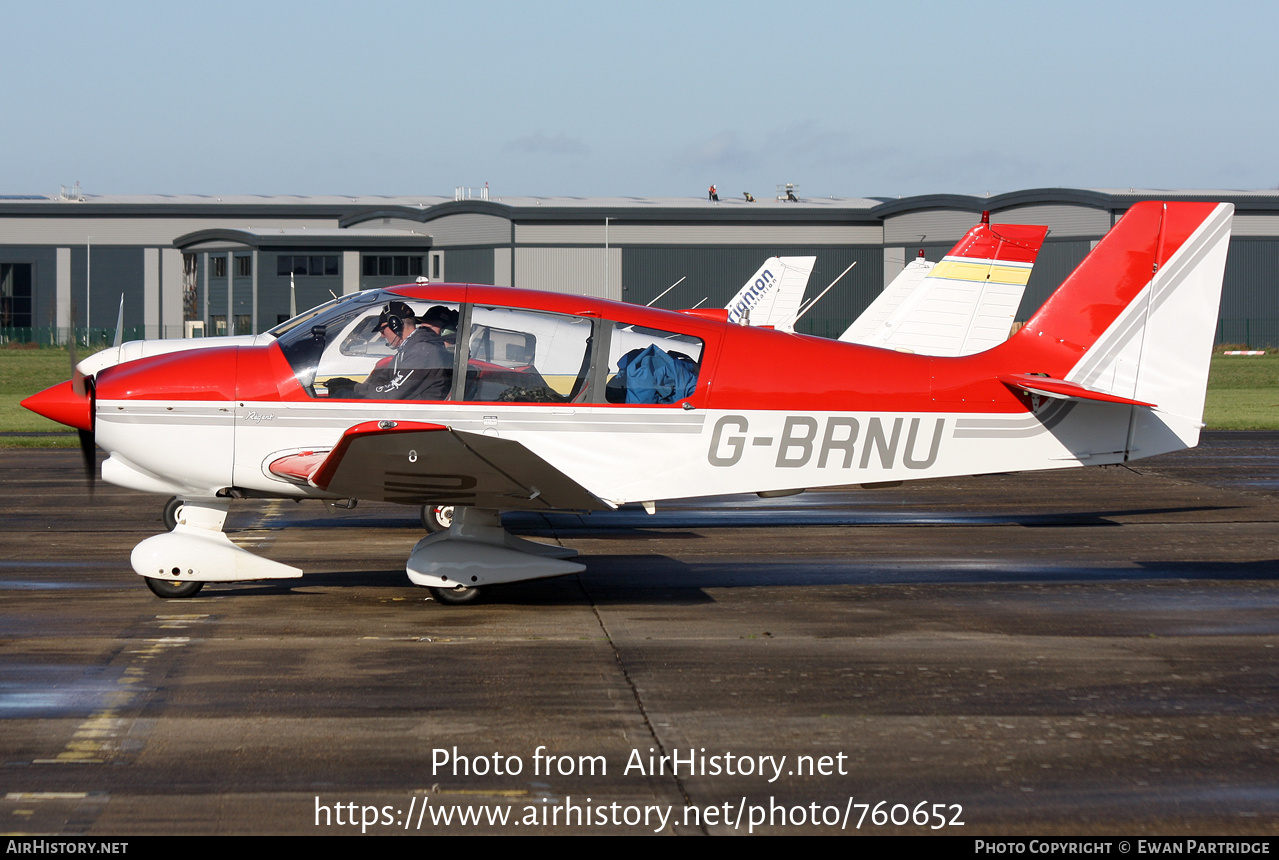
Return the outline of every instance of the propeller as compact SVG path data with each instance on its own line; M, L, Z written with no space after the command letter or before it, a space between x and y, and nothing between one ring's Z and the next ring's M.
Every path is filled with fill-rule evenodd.
M78 367L75 330L72 326L69 348L71 367L71 379L72 389L76 396L87 398L90 402L90 423L94 420L92 381L83 374ZM93 430L77 429L90 497L94 495L96 484L96 445Z

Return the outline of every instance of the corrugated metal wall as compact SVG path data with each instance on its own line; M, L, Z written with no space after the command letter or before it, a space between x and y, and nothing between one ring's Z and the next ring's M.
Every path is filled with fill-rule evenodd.
M1099 239L1111 228L1111 212L1107 210L1065 204L1026 206L991 212L991 222L1000 223L1046 225L1051 227L1050 236L1059 239L1081 237Z
M608 299L619 300L622 294L621 286L623 278L621 249L609 248L607 256L603 248L517 248L515 252L515 287L592 296Z
M815 309L800 320L797 330L812 334L837 336L883 290L883 250L878 247L829 247L768 245L707 248L668 247L628 248L623 251L622 300L644 305L681 278L688 277L655 305L670 309L690 308L706 297L701 307L723 308L769 256L817 256L806 295L814 298L852 262L858 263L839 284L825 296Z
M495 262L493 250L489 248L478 248L476 249L450 249L444 252L444 261L445 279L451 283L495 284Z
M1279 215L1258 215L1254 214L1244 215L1236 214L1233 219L1232 230L1232 237L1258 237L1271 238L1279 235Z
M883 233L879 225L738 224L712 224L671 222L651 224L610 224L608 230L609 245L696 245L700 246L758 244L787 245L839 245L880 244ZM601 218L597 222L562 224L516 224L516 244L569 245L603 245L605 241L605 225Z
M511 222L504 217L470 213L466 214L449 215L431 220L424 225L417 225L417 229L430 235L435 248L444 247L487 244L492 245L509 245L511 236Z
M1244 343L1254 348L1279 346L1279 239L1233 239L1227 259L1217 341L1228 343Z
M115 328L121 295L125 296L125 326L135 326L144 324L144 263L142 247L96 246L92 247L92 267L86 266L86 250L84 246L71 248L72 271L71 284L71 296L77 310L77 325L84 325L85 296L87 282L92 305L91 326Z
M944 242L950 247L981 219L979 213L954 210L925 210L890 216L884 220L883 243L889 245L919 246L923 242L933 243Z
M1027 320L1088 254L1092 246L1090 240L1053 241L1046 241L1035 263L1015 319L1019 321Z

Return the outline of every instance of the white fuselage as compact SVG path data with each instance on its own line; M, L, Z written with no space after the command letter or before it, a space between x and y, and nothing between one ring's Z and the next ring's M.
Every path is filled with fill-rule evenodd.
M686 410L618 405L328 403L324 402L275 402L107 401L98 403L97 439L115 461L103 468L104 479L142 490L209 497L227 486L287 497L328 495L316 489L298 486L271 474L268 465L287 454L331 449L351 425L374 420L419 421L517 441L602 499L616 503L732 493L755 492L1119 462L1125 460L1125 405L1045 400L1035 413L990 413L796 412L769 410ZM1131 451L1127 457L1146 456L1159 451Z

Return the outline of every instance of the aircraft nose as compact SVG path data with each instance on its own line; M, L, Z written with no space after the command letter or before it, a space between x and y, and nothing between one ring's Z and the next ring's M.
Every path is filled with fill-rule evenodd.
M87 391L77 394L74 389L73 382L68 380L31 396L20 402L23 407L53 421L84 431L92 431L93 427L91 398Z

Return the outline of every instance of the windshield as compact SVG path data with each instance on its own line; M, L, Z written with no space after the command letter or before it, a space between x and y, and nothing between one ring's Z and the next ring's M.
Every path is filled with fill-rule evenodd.
M360 305L380 299L383 291L373 290L347 294L336 298L308 310L270 329L266 333L278 338L290 331L312 320L338 305L353 301Z

